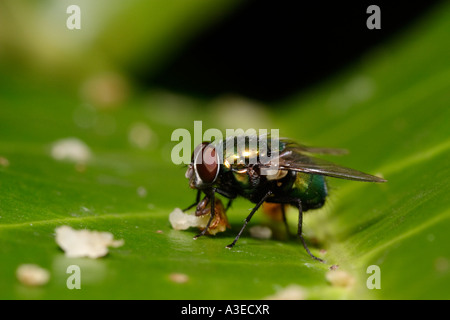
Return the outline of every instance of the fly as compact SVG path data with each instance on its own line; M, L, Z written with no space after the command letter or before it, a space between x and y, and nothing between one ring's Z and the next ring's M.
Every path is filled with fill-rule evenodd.
M270 154L271 150L278 150L276 157L269 162L261 162L260 149L252 150L248 147L255 142L258 147L263 138L267 142L267 136L245 136L245 148L240 149L236 147L221 153L227 143L233 142L235 147L241 137L237 136L216 142L204 142L195 148L186 173L191 188L197 190L197 196L195 202L184 210L197 206L196 215L201 215L205 212L204 208L209 204L211 216L206 226L194 239L204 235L208 230L214 218L216 193L229 199L225 212L229 209L233 200L239 196L243 197L256 204L251 211L233 242L226 247L230 249L234 246L254 214L264 202L280 204L283 220L286 225L285 205L292 205L299 210L298 229L297 234L308 254L316 260L323 261L311 253L302 234L302 227L303 213L309 210L320 208L324 205L328 194L325 177L329 177L366 182L386 182L386 180L357 170L341 166L325 160L314 157L313 154L343 154L346 150L340 149L307 147L285 138L278 139L276 148L272 148L270 141L266 146L266 152Z

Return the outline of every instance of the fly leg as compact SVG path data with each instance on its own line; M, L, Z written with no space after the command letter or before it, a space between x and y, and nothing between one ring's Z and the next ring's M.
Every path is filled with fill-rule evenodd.
M205 235L205 234L209 228L211 223L214 218L215 214L215 189L213 189L209 197L210 198L211 208L210 213L210 217L205 228L198 234L193 238L195 240L199 238L201 236Z
M231 206L233 199L229 199L227 205L225 209L225 211L226 213Z
M226 248L231 249L236 243L237 242L248 223L251 219L253 215L263 203L272 193L270 190L258 203L252 210L245 220L244 223L244 224L232 243L226 246Z
M323 262L325 261L313 255L310 251L302 235L302 227L303 213L301 201L300 199L297 199L297 208L299 209L299 213L298 232L298 236L302 242L303 245L308 254L314 259L315 259L321 262Z
M284 204L289 204L294 206L298 208L299 212L298 230L297 234L300 239L301 240L304 247L307 252L312 258L321 262L325 261L313 255L310 251L302 234L303 214L302 203L300 199L299 198L287 197L280 197L278 198L271 198L268 202L278 203L282 205L283 221L285 221L286 226L287 228L287 226L284 209Z
M204 235L205 235L211 224L214 218L215 214L215 193L217 192L218 194L226 197L229 198L229 201L226 208L225 212L231 206L232 200L236 198L237 195L233 193L228 192L228 191L216 188L212 188L209 193L209 191L205 192L209 198L211 202L210 217L205 228L198 234L193 238L195 240ZM199 202L200 196L200 192L199 190L197 197L197 203ZM195 204L191 206L192 208Z
M187 209L181 210L184 212L188 210L197 205L200 201L201 192L202 191L198 190L195 202L186 208Z
M284 204L280 204L281 206L282 216L283 222L285 226L288 237L289 239L291 236L291 232L290 234L289 227L287 221L285 209L285 205Z

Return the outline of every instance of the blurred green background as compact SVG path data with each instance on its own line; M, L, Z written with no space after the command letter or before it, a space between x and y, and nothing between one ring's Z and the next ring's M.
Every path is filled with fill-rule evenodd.
M81 1L30 1L2 0L0 10L0 299L260 299L272 297L295 285L297 299L450 299L449 175L450 135L450 3L438 2L426 8L417 8L403 24L393 22L404 7L382 6L382 30L366 30L366 4L343 8L338 13L351 12L342 19L331 6L318 13L299 7L297 12L280 6L267 13L255 2L225 0ZM349 156L326 159L373 174L383 175L389 181L381 185L329 179L330 197L325 208L305 214L304 232L314 253L327 261L323 264L309 258L298 240L286 238L282 224L258 213L250 223L272 227L273 239L259 240L245 233L233 250L224 250L238 231L252 204L240 198L228 212L231 228L226 232L192 241L197 230L173 231L167 217L176 207L187 207L195 197L184 176L185 167L173 165L169 154L176 143L171 141L172 131L181 127L193 132L193 120L203 120L203 130L210 128L280 128L280 134L309 145L350 149ZM100 259L67 258L55 242L55 228L62 225L110 232L126 243ZM42 287L28 287L17 280L15 270L23 263L34 263L50 271L50 281ZM55 142L74 137L89 151L84 159L60 160L54 151ZM68 30L66 8L75 3L81 8L81 30ZM67 266L78 264L82 271L80 290L66 288ZM368 266L380 266L382 289L369 289L366 285ZM344 284L331 281L329 267L337 264L348 280ZM288 218L292 231L296 230L296 211L291 209ZM309 28L293 23L296 12ZM174 280L173 273L187 276L181 284ZM254 21L267 22L266 27L252 25ZM275 28L283 20L285 29ZM250 28L241 30L247 20ZM237 33L226 34L229 27Z

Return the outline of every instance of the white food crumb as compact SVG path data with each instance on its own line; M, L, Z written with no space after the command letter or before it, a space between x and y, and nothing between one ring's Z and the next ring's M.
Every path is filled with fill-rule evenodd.
M206 228L207 225L211 216L208 214L197 216L194 214L190 214L183 212L180 208L175 208L173 212L169 216L169 220L171 224L173 229L178 230L185 230L191 227L196 227L202 229ZM220 202L216 202L217 207L215 219L212 222L208 230L208 234L214 235L220 232L224 232L229 225L224 212L223 211L223 207Z
M139 186L136 191L137 191L138 196L142 198L146 197L147 195L147 189L145 187L141 186Z
M270 227L257 225L258 226L252 226L249 230L251 236L255 238L262 239L270 239L272 236L272 230L269 228Z
M173 282L178 283L185 283L189 281L189 277L185 274L181 273L173 273L169 275L169 279Z
M171 224L173 229L178 230L186 230L191 227L195 227L199 226L200 220L197 216L185 213L179 208L175 208L173 212L169 215L169 220Z
M82 141L76 138L65 138L57 141L53 143L52 147L51 152L52 157L57 160L65 160L77 163L84 163L88 161L91 157L91 151L89 147Z
M64 250L67 257L83 257L96 258L104 256L108 253L108 246L115 247L119 247L124 244L124 240L114 240L114 236L108 232L103 232L87 230L75 230L68 226L62 226L55 229L56 233L56 243Z
M50 275L49 271L46 270L37 265L33 264L23 264L18 267L16 271L16 276L19 281L23 284L29 286L40 286L44 285L49 282Z
M329 283L333 286L342 287L350 287L354 284L355 280L355 279L352 275L347 272L343 270L336 269L332 269L326 273L326 278Z
M306 296L306 292L304 288L300 286L295 284L291 284L286 287L286 288L279 290L276 294L269 296L264 299L268 300L304 300Z

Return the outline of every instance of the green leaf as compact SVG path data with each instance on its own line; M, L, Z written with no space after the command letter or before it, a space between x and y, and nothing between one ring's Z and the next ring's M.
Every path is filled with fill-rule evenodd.
M84 98L78 95L79 87L68 89L63 85L5 72L0 75L0 208L0 299L263 299L293 284L302 287L302 297L310 299L360 298L365 299L447 299L450 282L449 217L449 100L450 67L448 34L450 23L448 5L432 13L407 33L373 52L342 74L308 92L279 103L271 111L253 102L231 97L205 101L156 90L132 95L123 105L111 110L99 110L87 107ZM273 222L261 214L256 214L249 225L265 224L273 229L275 238L268 240L254 239L246 231L232 251L225 249L237 233L253 204L241 199L235 203L228 214L231 226L226 232L193 240L197 230L176 231L171 228L168 217L173 208L187 206L194 200L196 191L189 189L183 169L171 163L171 134L175 128L186 128L193 132L193 120L203 120L203 129L245 125L257 128L280 128L280 133L310 145L347 148L351 153L344 157L328 157L334 162L373 174L381 174L389 181L383 185L329 179L330 196L325 208L305 213L304 231L313 253L325 259L326 264L310 259L299 240L286 238L281 222ZM111 248L107 256L97 259L67 258L55 242L55 227L68 224L74 228L107 231L126 242L121 248ZM53 159L51 152L53 142L73 136L86 143L93 155L84 165ZM50 281L42 287L26 287L15 278L16 268L25 263L36 264L50 271ZM70 264L81 267L81 289L68 289L66 283ZM335 286L326 278L332 265L347 274L348 287ZM366 286L371 264L379 266L381 289L370 289ZM131 131L142 127L148 143L136 144ZM292 209L287 213L291 231L295 232L297 213ZM173 280L173 273L187 274L187 281L182 283ZM240 114L230 118L230 111L239 109Z

